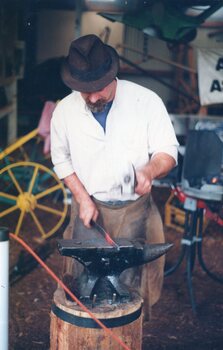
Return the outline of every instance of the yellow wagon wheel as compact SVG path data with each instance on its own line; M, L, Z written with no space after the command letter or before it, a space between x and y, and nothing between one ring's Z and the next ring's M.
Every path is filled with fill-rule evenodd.
M60 227L64 221L67 213L66 192L63 185L52 170L41 164L32 162L17 162L7 166L0 171L0 218L2 222L5 220L10 229L17 235L21 235L26 225L32 228L40 234L43 239L47 238L55 233ZM32 222L31 226L25 222L27 219Z

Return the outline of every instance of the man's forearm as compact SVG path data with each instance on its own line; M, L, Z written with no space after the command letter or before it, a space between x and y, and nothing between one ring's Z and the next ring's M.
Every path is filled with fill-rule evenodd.
M176 163L173 157L165 153L157 153L157 154L152 157L152 158L145 167L145 170L149 172L151 176L152 180L157 178L161 178L165 176L175 167Z
M89 195L81 182L78 177L75 173L72 174L64 178L63 180L65 184L70 190L78 203L80 203L84 196L85 197L89 197Z

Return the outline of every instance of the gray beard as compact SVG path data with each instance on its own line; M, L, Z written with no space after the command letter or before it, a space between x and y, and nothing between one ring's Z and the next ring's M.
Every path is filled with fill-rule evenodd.
M95 103L94 104L88 101L86 101L86 105L87 109L91 111L93 113L98 113L103 111L107 103L107 101L100 99L102 100L99 100Z

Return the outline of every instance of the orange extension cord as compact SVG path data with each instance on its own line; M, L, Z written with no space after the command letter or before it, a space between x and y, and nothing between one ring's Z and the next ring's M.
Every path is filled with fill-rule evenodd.
M20 238L15 235L16 234L10 233L10 237L12 238L22 245L38 262L48 273L70 296L84 311L88 313L93 320L107 333L118 343L124 348L122 349L130 350L130 348L118 337L108 328L99 320L95 317L93 313L83 304L80 301L67 287L56 275L43 261L32 249L31 247Z

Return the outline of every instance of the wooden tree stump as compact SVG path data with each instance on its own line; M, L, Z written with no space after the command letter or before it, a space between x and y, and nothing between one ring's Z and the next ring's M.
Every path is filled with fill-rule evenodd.
M50 339L50 350L123 350L122 346L99 326L89 315L73 302L69 302L65 297L64 291L59 287L54 294L54 299L51 312ZM142 298L134 291L133 296L131 301L127 303L95 306L94 308L90 308L90 311L101 321L132 350L140 350L142 345Z

